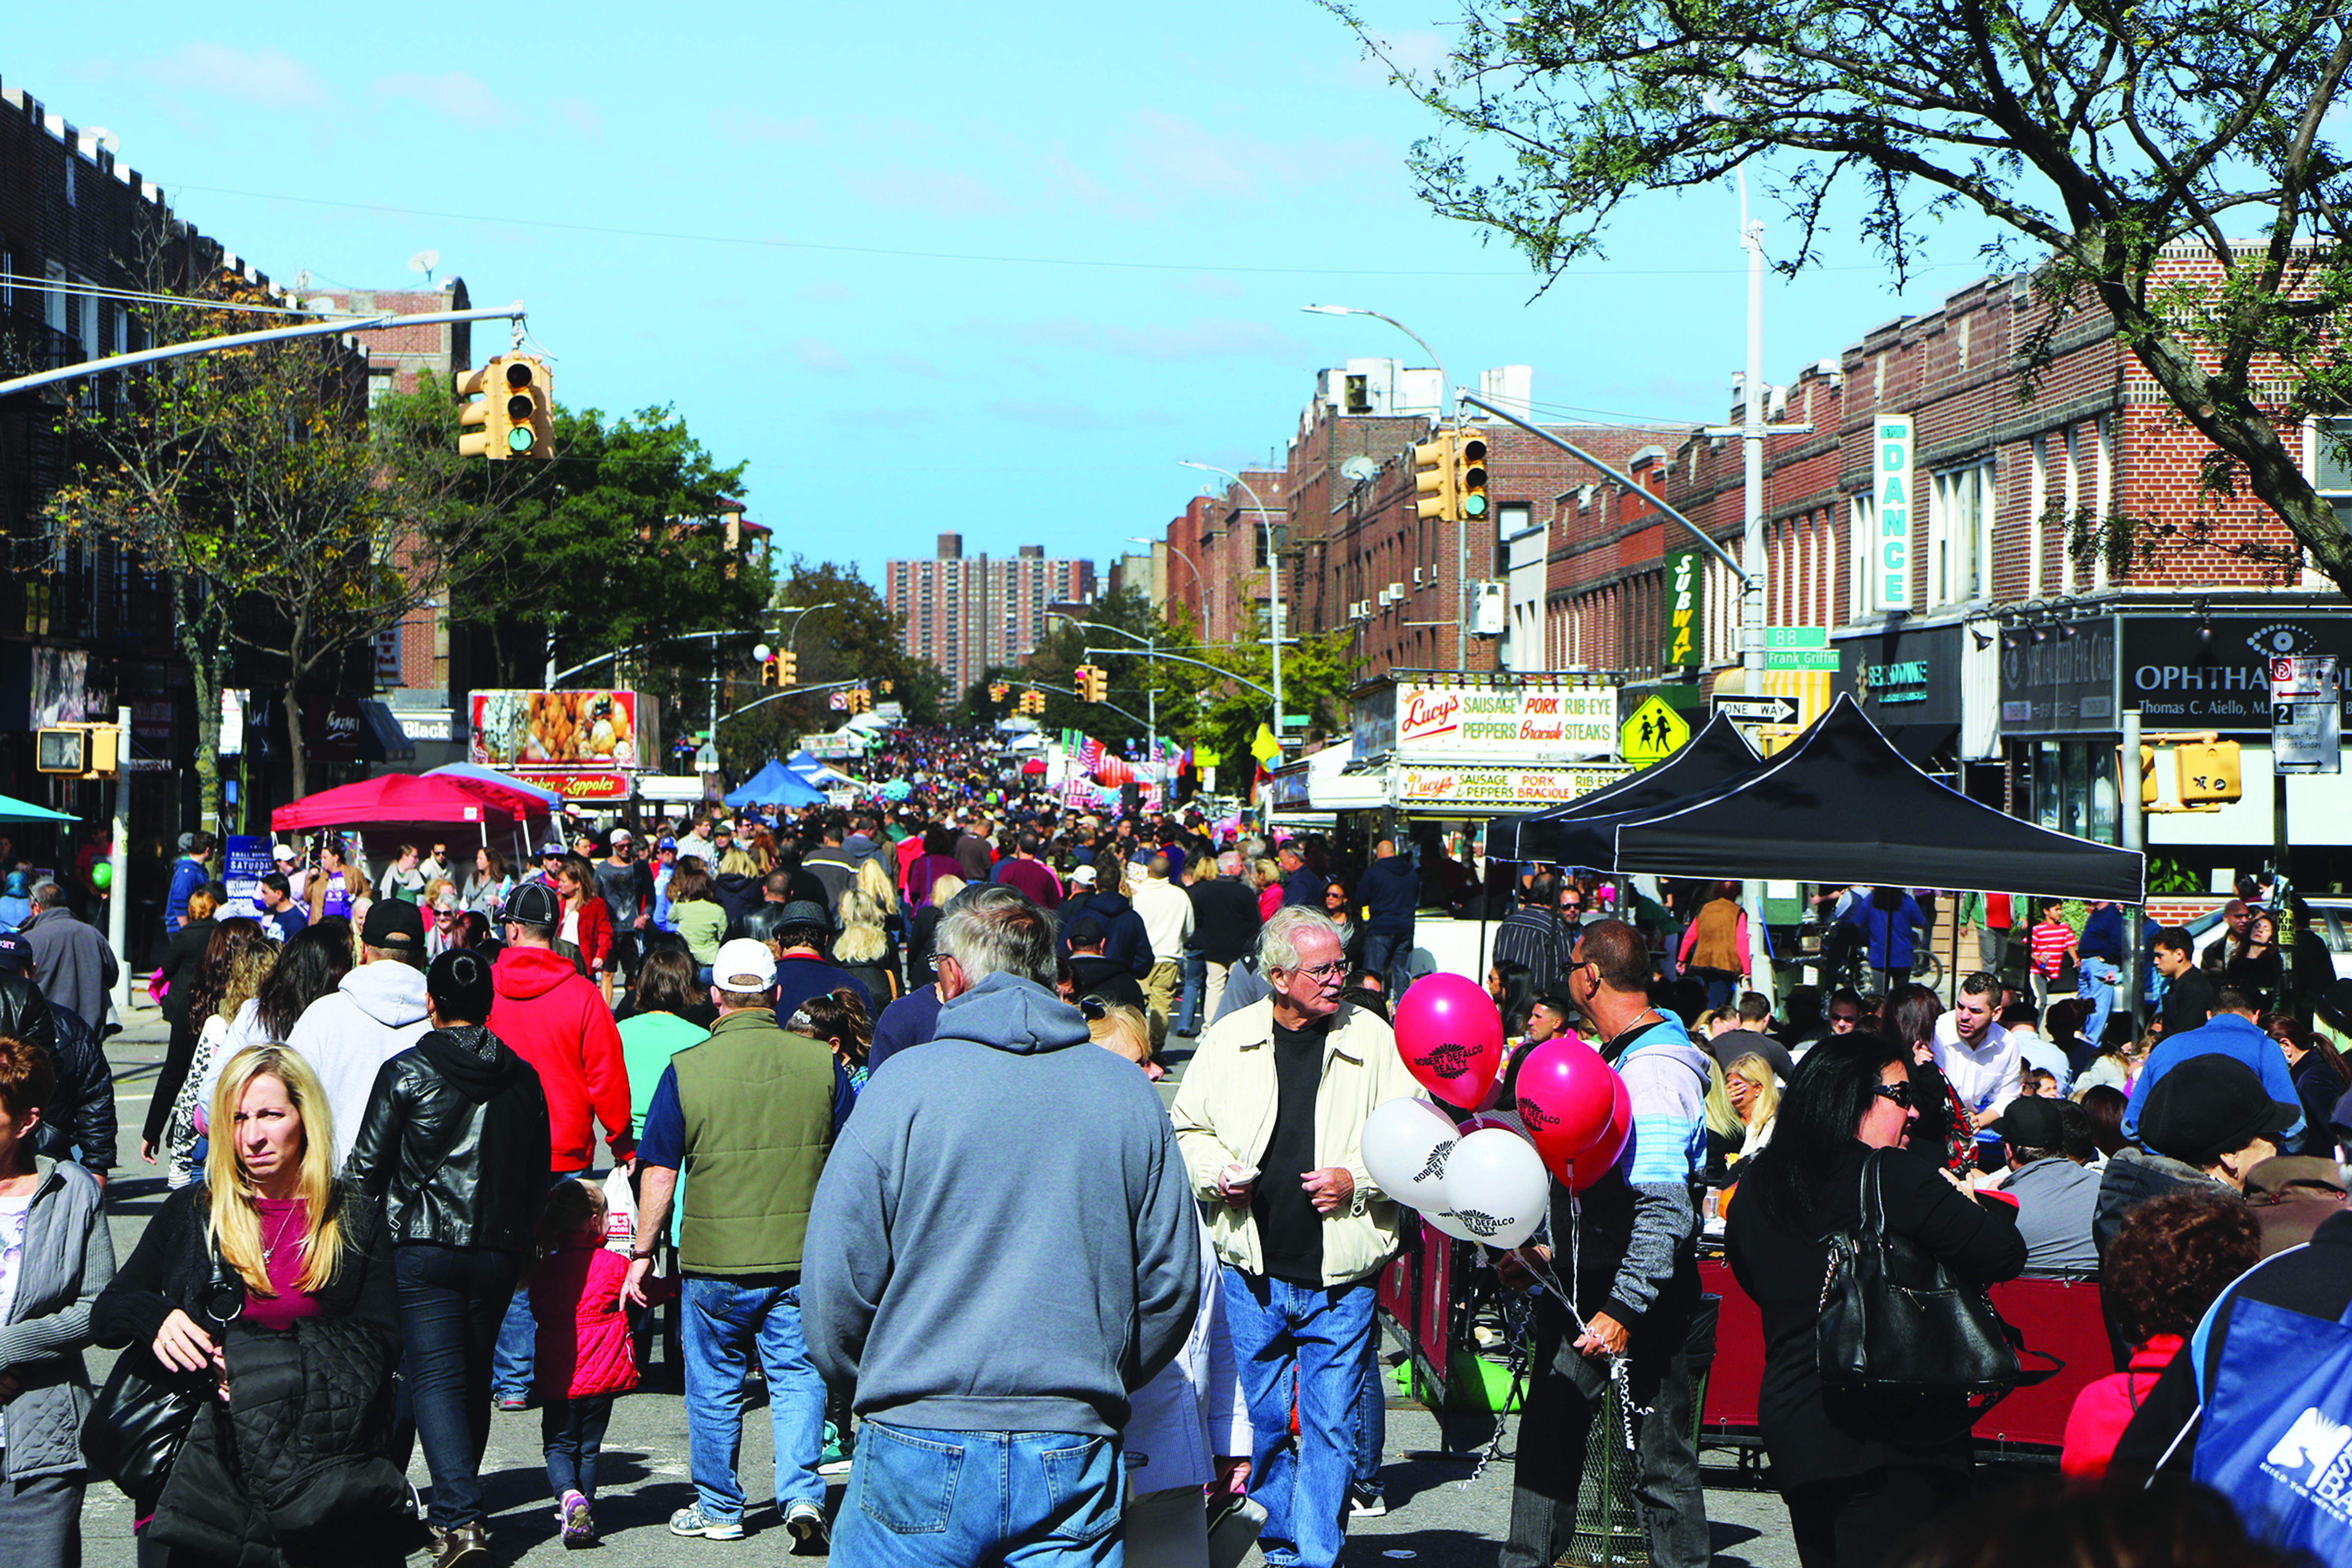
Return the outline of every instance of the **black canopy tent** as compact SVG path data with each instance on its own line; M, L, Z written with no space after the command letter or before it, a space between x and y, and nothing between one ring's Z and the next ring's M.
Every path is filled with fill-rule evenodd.
M1494 821L1487 828L1487 855L1500 860L1572 864L1589 863L1568 856L1562 827L1607 815L1645 811L1692 798L1755 766L1759 756L1738 724L1719 712L1679 750L1666 759L1562 805Z
M1607 832L1612 852L1599 865L1615 872L1684 877L1851 882L1988 891L2021 889L2138 904L2144 897L2144 858L2141 852L2096 844L2033 825L1972 800L1920 772L1879 731L1850 695L1841 695L1823 717L1775 756L1707 790L1661 807L1602 817L1582 826Z

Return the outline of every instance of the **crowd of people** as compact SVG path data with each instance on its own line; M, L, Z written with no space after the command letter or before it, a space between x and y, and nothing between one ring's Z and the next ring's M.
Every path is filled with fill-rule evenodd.
M1615 1166L1553 1203L1555 1228L1484 1263L1532 1307L1505 1565L1537 1568L1570 1550L1600 1411L1619 1409L1652 1562L1708 1561L1690 1367L1711 1352L1697 1260L1717 1247L1764 1319L1762 1439L1806 1565L1943 1562L1981 1518L1899 1544L1975 1489L1967 1396L1833 1384L1816 1356L1829 1239L1872 1218L1972 1289L2026 1272L2101 1280L2116 1368L2084 1392L2065 1436L2066 1478L2150 1484L2150 1514L2268 1562L2200 1492L2199 1415L2252 1396L2275 1326L2250 1308L2339 1317L2352 1296L2342 1166L2352 984L2302 989L2277 948L2292 912L2248 900L2208 956L2179 930L2143 931L2152 987L2123 996L2122 911L1970 896L1955 919L2000 936L1945 1000L1909 976L1934 893L1832 889L1823 984L1765 994L1738 884L1629 882L1380 838L1355 862L1316 835L1278 840L1192 813L1097 814L1019 793L971 738L905 731L868 763L895 785L847 808L714 810L547 839L534 864L435 841L381 846L376 867L337 836L279 845L251 913L234 912L207 835L183 842L152 989L170 1032L138 1143L170 1193L119 1266L104 1222L115 1095L103 1048L111 956L55 882L28 887L0 946L0 1562L78 1563L81 1497L93 1469L131 1496L142 1565L306 1563L328 1557L479 1563L489 1548L481 1473L495 1411L538 1410L551 1534L593 1546L604 1433L667 1342L686 1416L693 1499L668 1519L672 1535L732 1542L772 1519L788 1549L855 1563L1235 1563L1252 1541L1276 1568L1333 1568L1352 1520L1382 1513L1387 1383L1374 1280L1422 1229L1364 1169L1365 1118L1415 1086L1389 1019L1431 961L1415 924L1433 907L1495 921L1486 984L1507 1037L1499 1103L1533 1048L1569 1036L1594 1046L1625 1088L1632 1131ZM772 1516L741 1474L740 1437L759 1380L773 1432ZM2063 1530L2129 1531L2080 1490L2015 1494ZM1006 1145L1041 1104L1056 1108L1049 1149ZM90 1344L123 1352L102 1391L81 1363ZM420 1503L404 1477L419 1447L432 1484ZM169 1406L173 1440L138 1447Z

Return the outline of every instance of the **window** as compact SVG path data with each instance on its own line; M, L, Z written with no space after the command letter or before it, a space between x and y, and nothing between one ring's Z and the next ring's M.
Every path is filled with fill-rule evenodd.
M2081 485L2081 442L2078 428L2070 426L2064 434L2063 488L2063 503L2065 518L2059 539L2060 558L2059 592L2069 596L2075 592L2075 563L2071 546L2074 515L2083 502Z
M44 321L51 331L62 334L68 331L68 297L62 289L65 279L65 269L61 263L51 262L45 265L44 274L48 286L44 293Z
M2048 437L2038 434L2030 440L2030 460L2028 522L2028 564L2027 596L2033 599L2042 596L2044 571L2045 531L2043 515L2048 506Z
M2093 501L2099 517L2103 539L2105 521L2113 510L2113 415L2102 415L2095 423ZM2108 584L2109 574L2106 553L2103 547L2091 565L2093 589L2104 588Z
M1928 601L1932 604L1966 604L1987 597L1991 572L1990 541L1994 490L1994 465L1989 460L1934 475L1930 485Z
M1866 492L1853 495L1849 502L1849 599L1847 617L1850 621L1860 621L1872 609L1869 585L1874 578L1872 547L1877 530L1875 497Z

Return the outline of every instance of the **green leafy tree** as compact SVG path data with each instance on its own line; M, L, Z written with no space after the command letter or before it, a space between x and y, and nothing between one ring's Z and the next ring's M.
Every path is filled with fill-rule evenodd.
M1576 259L1598 253L1618 205L1642 194L1705 186L1753 164L1802 230L1784 271L1815 259L1837 193L1850 188L1861 204L1860 234L1903 279L1918 261L1917 238L1941 219L1973 211L1998 226L1990 260L2019 243L2039 254L2032 285L2046 308L2020 355L2021 392L2030 393L2076 317L2095 309L2210 449L2201 478L2210 496L2249 491L2279 518L2315 567L2352 592L2352 537L2300 463L2302 420L2352 409L2352 366L2339 322L2352 293L2352 173L2327 121L2352 61L2352 28L2328 0L2291 0L2249 8L2228 0L2016 6L1999 0L1895 0L1864 10L1822 0L1688 6L1675 0L1466 0L1448 58L1426 72L1396 65L1342 0L1324 0L1447 129L1416 144L1410 164L1427 203L1517 245L1548 285Z
M925 667L903 652L903 617L891 613L880 593L851 566L795 557L777 573L772 605L755 615L766 628L769 646L794 652L797 686L824 686L845 681L863 681L875 703L896 700L914 718L914 703L922 704L922 722L930 721L936 682L919 679ZM846 714L831 708L827 692L810 692L764 702L721 726L721 762L738 777L798 748L804 734L837 729ZM739 685L729 710L757 701L772 693Z

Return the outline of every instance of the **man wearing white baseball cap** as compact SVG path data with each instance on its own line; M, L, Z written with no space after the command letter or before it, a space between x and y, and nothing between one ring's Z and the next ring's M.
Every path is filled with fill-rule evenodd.
M669 1520L672 1533L725 1541L742 1538L746 1498L737 1472L748 1362L756 1353L765 1376L772 1426L777 1510L797 1549L824 1543L825 1484L819 1471L826 1397L802 1326L799 1291L804 1239L819 1176L854 1100L848 1079L826 1044L782 1030L775 1019L776 959L764 942L741 937L721 944L712 966L711 997L719 1013L708 1039L673 1055L654 1092L640 1137L640 1220L625 1294L641 1305L656 1239L665 1235L679 1171L692 1163L679 1237L685 1377L690 1469L698 1498Z

